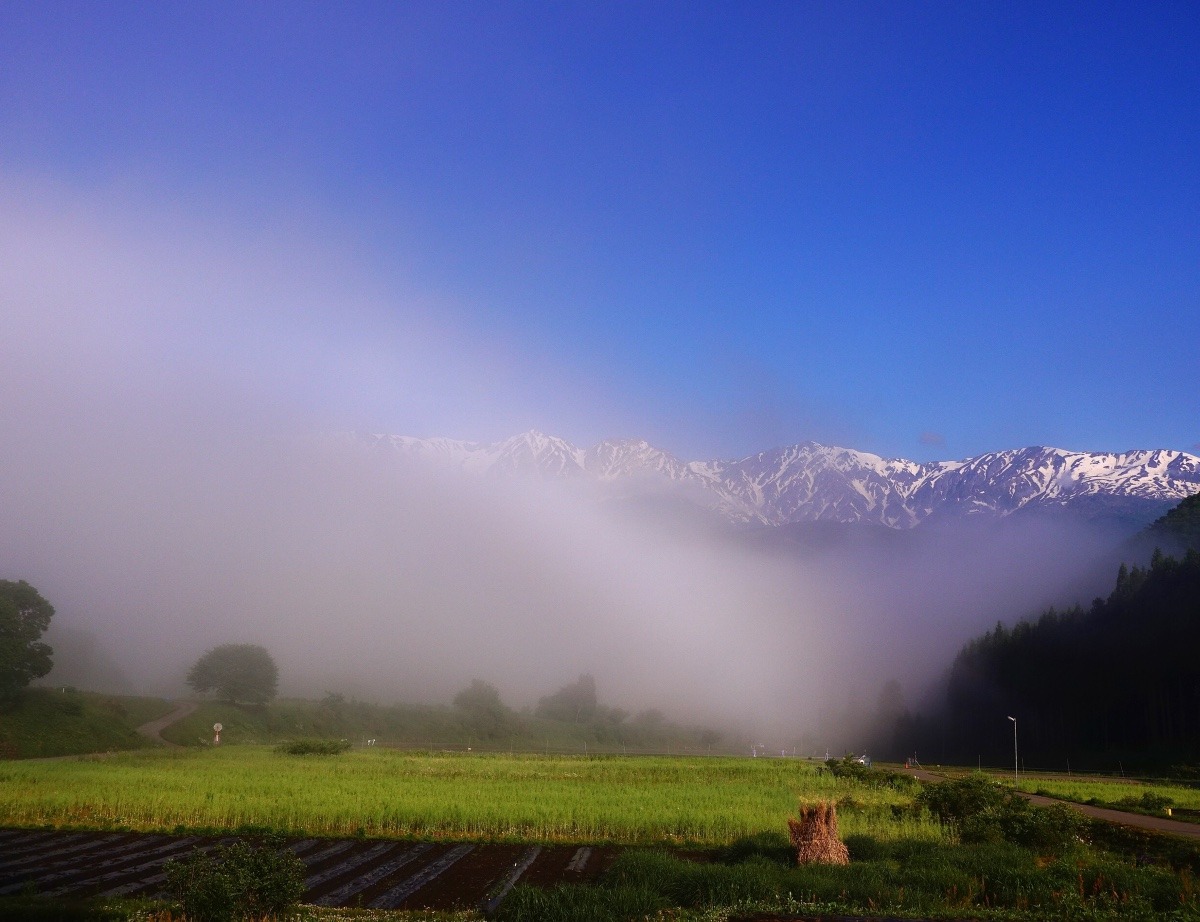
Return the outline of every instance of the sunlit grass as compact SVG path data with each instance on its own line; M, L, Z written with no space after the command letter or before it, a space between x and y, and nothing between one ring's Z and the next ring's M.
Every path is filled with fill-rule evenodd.
M1021 780L1019 789L1033 793L1042 792L1054 797L1085 803L1091 801L1119 806L1123 800L1131 799L1136 800L1148 793L1169 799L1172 806L1190 809L1200 809L1200 789L1175 784L1141 782L1122 779L1099 779L1095 778L1063 779L1030 778Z
M890 806L907 803L910 798L888 788L877 789L833 776L813 762L781 759L654 757L572 757L489 754L427 754L363 749L340 756L291 757L261 746L195 751L124 754L102 761L84 759L55 763L9 763L0 768L0 822L9 825L43 825L144 830L225 829L253 826L311 834L550 842L602 842L655 845L720 846L745 836L780 830L799 800L843 800L843 833L939 840L945 835L938 824L920 816L894 817Z

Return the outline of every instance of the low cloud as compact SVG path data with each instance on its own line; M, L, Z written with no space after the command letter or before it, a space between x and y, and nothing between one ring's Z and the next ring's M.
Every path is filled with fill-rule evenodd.
M922 445L940 447L944 447L946 443L945 437L940 433L929 431L924 431L919 436L919 441Z
M553 487L472 480L356 452L355 442L327 435L349 420L366 429L487 439L511 417L534 414L496 369L536 364L447 335L386 304L344 264L314 257L295 271L292 250L182 227L139 234L138 223L14 194L0 185L0 280L0 429L7 439L0 460L0 578L29 580L57 607L57 627L90 635L137 690L175 692L194 658L218 642L262 643L276 656L284 694L334 691L374 698L446 702L474 677L490 680L513 705L529 704L586 671L596 675L605 703L782 732L813 727L894 676L910 691L942 669L960 643L998 618L1034 612L1090 550L1076 535L1014 526L998 537L972 531L927 532L918 547L888 531L850 563L790 548L763 552L744 531L733 537L615 508L580 485ZM852 723L843 719L839 733L817 741L837 749L854 746ZM582 418L591 406L566 392ZM922 444L944 445L941 435L923 433ZM383 404L404 406L388 419Z

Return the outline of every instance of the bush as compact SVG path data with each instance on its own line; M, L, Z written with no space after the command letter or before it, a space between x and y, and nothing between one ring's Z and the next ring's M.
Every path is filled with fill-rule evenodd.
M1161 813L1168 807L1174 806L1173 798L1150 791L1146 791L1140 796L1127 796L1116 802L1118 807L1135 809L1152 813Z
M963 843L993 844L1007 842L1050 853L1062 851L1078 840L1085 824L1076 813L1060 805L1045 808L1035 807L1019 794L1001 787L984 776L970 776L933 785L924 789L917 799L944 823L956 829Z
M242 842L217 847L209 851L196 850L188 858L168 861L165 867L168 893L177 900L185 916L192 922L227 922L231 920L254 920L286 917L294 911L304 891L304 865L296 856L282 847L282 840L271 838L258 845Z
M901 792L915 791L921 784L910 775L865 765L857 762L853 756L848 755L840 759L830 759L825 762L826 768L836 777L849 779L875 789L888 788Z
M1001 806L1006 792L998 785L984 775L972 775L963 778L929 785L922 790L916 799L945 824L957 827L965 818Z
M335 755L343 753L350 749L351 745L348 740L335 740L306 738L286 742L277 746L276 751L284 754L295 755Z

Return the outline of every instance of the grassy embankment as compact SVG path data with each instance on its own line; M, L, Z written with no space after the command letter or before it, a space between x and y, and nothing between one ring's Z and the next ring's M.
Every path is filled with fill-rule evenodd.
M170 712L172 704L160 699L107 695L57 688L31 688L23 691L15 701L0 710L0 758L32 758L145 748L154 744L135 732L136 727Z

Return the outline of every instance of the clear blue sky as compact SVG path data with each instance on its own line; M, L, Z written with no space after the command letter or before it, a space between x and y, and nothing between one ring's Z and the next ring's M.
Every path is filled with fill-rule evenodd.
M38 178L71 195L148 200L200 224L214 213L242 233L285 220L354 253L372 288L412 313L411 290L426 294L431 323L461 330L475 341L505 343L514 366L470 386L493 394L470 409L469 395L392 393L385 384L356 394L355 417L373 429L485 439L533 426L585 444L609 436L642 436L685 457L728 457L806 438L917 459L957 457L1033 443L1092 450L1200 446L1200 16L1194 3L452 3L0 3L0 170L6 178Z

